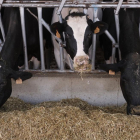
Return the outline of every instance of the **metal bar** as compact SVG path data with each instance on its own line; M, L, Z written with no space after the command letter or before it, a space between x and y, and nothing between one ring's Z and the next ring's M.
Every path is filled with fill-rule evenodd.
M96 48L96 34L93 34L92 43L92 70L95 70L95 62Z
M123 0L119 0L118 6L117 6L115 14L118 14L120 10L121 6L123 2Z
M106 30L105 33L112 42L112 58L111 63L113 64L115 62L115 58L116 46L116 44L118 48L118 45L117 45L115 40L110 33Z
M87 15L88 9L89 8L84 8L84 10L83 11L85 15Z
M44 27L50 32L59 43L63 44L62 40L56 37L55 34L52 33L50 28L49 24L47 24L42 18L41 22Z
M95 70L95 63L96 49L96 34L93 34L92 43L92 70ZM93 8L94 12L93 13L93 22L96 22L97 18L97 16L98 8Z
M115 62L115 57L116 51L116 47L112 45L112 58L111 63L114 64Z
M41 64L41 70L44 71L45 69L45 65L44 56L44 52L43 39L43 34L42 21L41 23L42 17L42 8L40 7L37 8L38 14L38 20L39 30L39 34L40 46L40 50Z
M60 13L58 16L60 24L61 23L63 22L62 19L62 15Z
M59 6L59 10L58 8L57 14L60 15L66 1L67 0L62 0L60 5Z
M71 64L71 69L74 70L73 63L73 61L69 55L70 66Z
M113 45L117 44L116 43L115 39L114 39L110 33L109 34L108 30L105 30L105 33L112 42Z
M10 1L8 2L4 2L2 5L2 7L52 7L50 8L55 7L59 7L60 3L59 1L58 3L52 2L49 3L45 2L44 3L38 2L34 3L30 1L31 2L26 2L28 1L24 2L20 3L21 2L14 2ZM107 3L103 2L99 3L89 2L86 3L86 2L74 4L75 3L67 3L66 1L66 5L65 3L64 7L83 8L88 8L86 7L91 8L117 8L118 4L119 3ZM138 3L129 3L123 2L120 8L140 8L140 4Z
M119 29L120 31L119 24L119 16L115 14L114 13L115 17L115 23L117 36L117 41L119 44L119 31L120 33Z
M120 32L119 19L119 15L117 14L115 14L115 22L116 28L117 38L117 42L119 46L119 40ZM121 60L121 55L119 47L118 48L119 60ZM115 11L115 13L116 13L116 12Z
M108 30L105 30L105 33L112 42L112 60L111 60L111 63L114 63L115 62L115 52L116 52L116 48L118 48L118 50L120 49L118 48L119 47L112 35L108 32ZM96 20L99 21L98 17ZM119 56L120 56L120 55ZM119 58L120 58L120 57Z
M64 61L64 51L62 47L61 48L61 44L59 44L60 48L60 70L63 71L64 69L64 64L65 66ZM63 22L62 19L61 13L58 14L59 20L59 22L62 23ZM63 32L63 36L65 40L65 34Z
M60 70L63 71L64 71L65 64L64 61L64 51L62 47L61 48L61 44L59 44L60 48ZM62 0L59 6L57 13L59 20L60 23L63 23L63 21L61 13L62 10L66 1L67 0ZM63 31L63 36L65 41L65 35Z
M4 28L2 22L1 15L1 11L0 13L0 26L3 39L4 43L5 41L5 35Z
M63 71L64 71L64 51L62 47L61 47L59 43L60 49L59 48L60 52L60 70Z
M25 66L25 70L26 70L30 69L28 67L28 61L27 48L26 35L25 26L25 22L24 18L25 20L24 16L25 18L24 13L24 8L22 7L20 7L20 11L21 23L22 32L23 42L24 56Z
M74 71L70 70L65 70L63 71L56 69L52 70L46 70L42 72L44 72L55 73L53 72L62 73L74 73ZM94 72L94 74L98 73L96 74L100 73L105 74L107 73L103 70L93 70L95 71L87 72L89 75L90 73L93 74ZM40 70L34 70L32 69L28 72L40 72ZM28 71L26 70L19 70L22 71ZM85 74L86 74L86 73L85 72Z

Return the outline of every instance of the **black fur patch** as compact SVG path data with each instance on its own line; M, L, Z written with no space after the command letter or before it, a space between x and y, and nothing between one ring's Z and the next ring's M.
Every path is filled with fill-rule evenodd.
M66 20L68 20L69 16L74 17L80 17L85 16L85 14L81 12L72 12L74 13L69 13L68 17L67 15L65 19Z

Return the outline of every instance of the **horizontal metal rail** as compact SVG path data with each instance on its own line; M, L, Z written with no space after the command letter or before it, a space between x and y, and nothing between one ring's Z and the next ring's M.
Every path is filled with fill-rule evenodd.
M47 70L47 69L44 71L43 72L48 72L53 73L57 72L55 73L66 73L64 72L70 73L74 73L74 71L72 70L64 70L62 71L58 69L53 69ZM95 71L85 72L85 73L89 73L87 74L94 73L92 74L101 73L107 73L103 70L93 70ZM31 69L29 70L21 70L19 71L23 71L36 72L40 72L42 71L38 70ZM84 72L83 72L83 73L84 73Z
M4 4L3 2L2 7L51 7L49 8L54 7L59 7L61 2L47 1L49 2L43 1L21 1L23 2L17 1L4 1ZM64 5L64 7L70 7L85 8L117 8L118 4L118 2L113 3L111 2L74 2L76 3L70 2L66 2ZM121 6L119 7L124 8L140 8L140 4L135 2L123 2Z

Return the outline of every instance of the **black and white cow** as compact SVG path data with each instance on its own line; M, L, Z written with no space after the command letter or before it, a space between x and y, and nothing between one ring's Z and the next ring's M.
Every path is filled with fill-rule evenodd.
M54 15L55 13L56 15L56 11L54 11L52 22L53 23L51 27L52 32L57 35L59 33L62 40L63 40L63 34L62 36L63 31L65 33L66 43L66 47L64 50L64 58L66 63L70 66L70 59L73 59L74 63L74 67L77 67L83 64L85 65L89 63L89 49L91 45L92 41L92 37L93 33L102 34L107 28L107 24L103 22L100 21L93 23L91 19L90 19L83 13L81 9L74 9L76 8L69 10L68 8L64 8L62 12L63 17L65 17L64 21L62 24L58 22L55 22L59 20ZM58 43L56 42L54 38L53 37L54 51L56 60L59 68L60 68L60 59L57 58L57 56L59 57L60 56L59 47ZM90 18L91 17L93 17L93 11L89 10L88 13ZM89 14L90 13L92 13L92 16Z
M107 72L110 70L112 70L116 72L121 71L120 84L122 91L124 97L127 103L127 114L131 114L140 115L140 109L139 111L140 101L140 46L139 29L139 25L140 9L125 9L127 10L121 9L119 14L120 26L120 35L119 42L121 53L122 59L119 63L115 64L104 65L100 65L100 68L106 70ZM107 16L111 17L109 13Z

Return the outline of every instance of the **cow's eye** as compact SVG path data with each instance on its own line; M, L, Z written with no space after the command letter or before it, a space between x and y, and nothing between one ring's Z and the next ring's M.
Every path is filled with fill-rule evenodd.
M90 39L92 35L92 33L89 33L88 36Z

